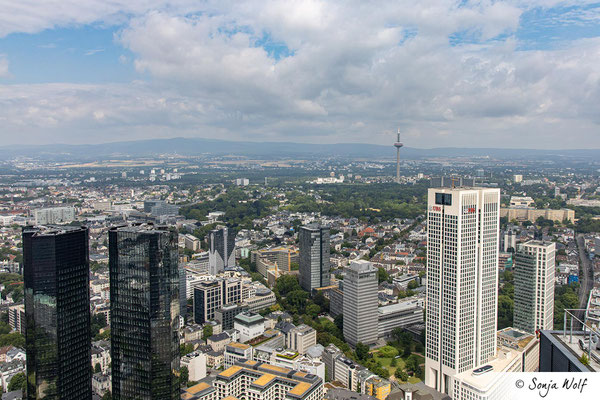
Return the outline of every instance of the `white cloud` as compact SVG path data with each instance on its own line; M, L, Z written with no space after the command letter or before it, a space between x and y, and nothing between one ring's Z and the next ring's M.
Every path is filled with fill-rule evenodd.
M83 54L86 56L91 56L105 51L105 49L101 48L99 49L92 49L88 50Z
M8 60L6 56L2 54L0 54L0 78L8 77L10 76L9 69L9 64Z
M123 63L131 61L139 73L152 77L148 82L114 85L75 85L69 84L0 86L0 117L7 132L28 133L38 141L53 141L41 136L54 131L68 140L97 142L148 137L197 136L265 140L390 142L398 124L414 146L461 146L561 147L565 132L572 140L569 147L600 146L597 129L600 118L595 106L600 100L599 77L600 39L579 40L559 50L519 51L515 35L524 7L516 2L472 1L458 8L453 0L435 1L410 0L405 2L296 0L285 2L271 0L164 3L160 2L89 2L84 10L74 5L60 13L19 18L4 30L34 31L61 24L83 24L95 21L125 24L116 40L133 55L120 57ZM274 50L257 45L266 38L290 49L279 58L272 55ZM468 34L475 44L451 46L449 36L458 32ZM28 136L10 135L13 141ZM0 10L0 27L4 17Z

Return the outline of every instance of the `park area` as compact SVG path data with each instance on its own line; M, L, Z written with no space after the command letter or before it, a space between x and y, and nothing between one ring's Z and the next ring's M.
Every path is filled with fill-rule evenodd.
M390 379L401 382L418 383L421 379L419 378L424 368L424 358L421 354L411 353L408 357L403 358L397 348L393 346L387 345L377 350L373 351L373 357L375 361L388 371Z

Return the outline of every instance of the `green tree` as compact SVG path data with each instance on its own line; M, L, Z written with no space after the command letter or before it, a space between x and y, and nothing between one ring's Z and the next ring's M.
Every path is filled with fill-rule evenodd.
M506 295L498 295L498 329L502 329L512 325L513 319L514 303L513 299Z
M408 375L405 371L401 369L397 369L394 374L397 379L404 382L408 381Z
M9 346L11 345L16 347L23 348L25 347L25 339L23 335L17 332L12 332L14 333L9 333L0 335L0 347Z
M184 366L180 368L180 382L181 386L187 386L187 383L189 379L189 371L187 367L185 366Z
M389 278L389 276L387 272L384 267L379 267L377 273L377 275L379 283L381 283L388 280Z
M306 302L309 296L308 292L300 289L287 293L286 300L290 305L298 310L303 310Z
M186 343L188 344L181 344L180 347L180 356L184 356L194 351L194 346L190 343Z
M320 313L321 309L319 305L315 304L309 304L306 308L305 313L306 311L306 314L313 318L316 318L319 313Z
M102 370L101 367L100 363L96 363L94 367L94 373L101 373Z
M297 276L291 275L281 275L277 280L274 288L280 296L285 296L292 291L302 290L299 284Z
M419 285L416 280L413 280L408 283L407 288L413 290L411 289L415 289L419 287Z
M338 328L341 332L343 329L343 314L339 314L335 317L334 322L334 323Z
M102 400L112 400L112 395L110 391L108 391L103 395Z
M26 387L26 378L24 373L19 373L15 375L11 378L11 379L8 386L8 391L14 391L21 390L25 393Z
M413 354L413 355L409 356L405 362L406 368L408 370L414 371L416 375L420 370L420 358L417 356Z
M362 343L363 342L358 342L356 345L355 353L356 351L356 357L360 360L366 360L369 354L369 346Z
M208 324L206 324L205 326L204 324L203 330L202 339L205 340L209 337L213 335L213 329L212 325Z
M398 351L395 347L387 345L382 347L379 350L379 355L384 358L393 358L398 355Z

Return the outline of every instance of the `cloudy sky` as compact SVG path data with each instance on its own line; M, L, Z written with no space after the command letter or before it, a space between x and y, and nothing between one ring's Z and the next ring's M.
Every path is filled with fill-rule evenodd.
M467 147L580 148L600 147L600 5L597 1L517 0L508 1L390 0L385 1L351 0L230 1L226 0L0 0L0 144L87 143L186 136L239 140L267 141L392 143L398 126L404 142L411 147L463 146Z

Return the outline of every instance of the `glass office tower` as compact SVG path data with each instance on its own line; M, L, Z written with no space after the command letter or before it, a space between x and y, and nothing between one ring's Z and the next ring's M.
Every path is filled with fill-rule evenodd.
M24 285L25 293L27 375L27 399L50 399L54 400L73 399L91 399L92 394L91 381L91 356L89 284L89 262L88 231L87 227L56 226L23 228Z
M299 233L299 243L300 247L299 260L299 282L303 289L312 294L313 289L330 285L330 231L328 227L323 227L315 225L311 225L301 227Z
M163 399L179 399L179 345L178 330L180 306L179 300L178 240L176 232L150 224L142 224L111 228L109 232L109 250L111 317L112 396L114 400L124 399L148 400Z

